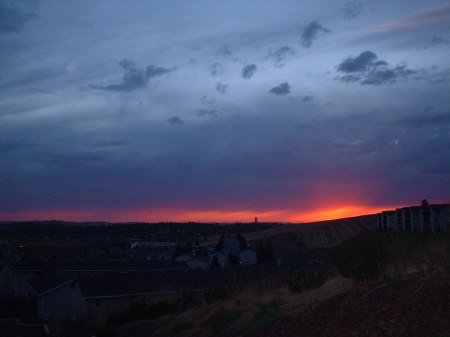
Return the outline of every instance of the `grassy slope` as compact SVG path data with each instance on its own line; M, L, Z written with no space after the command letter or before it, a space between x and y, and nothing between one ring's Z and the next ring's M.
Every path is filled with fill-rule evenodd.
M177 315L169 315L153 321L142 321L123 326L116 330L114 336L120 337L161 336L271 336L319 336L332 335L340 337L347 336L369 337L382 336L413 336L422 337L447 336L434 333L450 332L450 233L370 233L371 237L389 242L388 247L393 254L382 275L381 280L368 283L356 283L340 276L330 279L319 289L294 295L285 287L268 289L250 288L235 294L232 298L208 305L204 304ZM277 298L282 301L282 317L259 315L263 319L276 318L272 324L254 331L247 329L255 314L261 311L255 303L259 302L271 306ZM328 249L334 253L338 247ZM213 317L215 325L210 324Z
M169 315L153 321L141 321L123 326L115 331L115 336L142 337L151 335L156 336L204 336L227 335L231 336L248 331L249 323L254 315L260 310L255 303L270 303L277 299L282 301L283 314L292 316L319 304L335 296L346 292L353 288L353 281L339 276L329 280L319 289L299 294L293 294L285 287L269 289L249 288L241 291L229 299L216 302L209 305L205 304L177 315ZM220 329L218 332L208 320L218 311L233 312L238 312L238 317L228 324L225 316L222 322L215 320ZM176 327L182 327L180 332Z

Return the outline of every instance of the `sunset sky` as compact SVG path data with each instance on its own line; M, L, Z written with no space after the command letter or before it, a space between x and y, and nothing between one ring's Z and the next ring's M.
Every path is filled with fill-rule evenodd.
M251 222L256 215L262 221L304 222L372 213L391 207L418 204L425 198L431 203L450 202L450 1L431 0L328 1L204 0L92 0L0 0L0 220L54 219L80 221L178 221Z

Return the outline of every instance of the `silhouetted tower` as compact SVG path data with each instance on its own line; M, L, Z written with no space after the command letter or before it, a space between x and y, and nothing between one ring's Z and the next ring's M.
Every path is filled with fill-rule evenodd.
M258 218L256 216L254 222L255 224L258 223Z

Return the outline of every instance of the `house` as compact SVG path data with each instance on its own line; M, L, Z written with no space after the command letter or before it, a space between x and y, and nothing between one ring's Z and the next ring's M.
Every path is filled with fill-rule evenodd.
M195 256L190 260L186 262L190 269L208 269L210 266L210 261L209 257L205 256Z
M143 248L141 249L135 249L131 251L130 256L132 260L139 261L161 260L165 260L167 261L172 260L173 254L174 254L174 250L173 249L161 248Z
M219 250L211 257L217 256L218 263L223 267L236 266L240 265L240 254L241 252L240 247L240 243L238 237L234 234L229 234L221 237L217 246Z
M97 261L48 261L44 262L34 261L21 261L5 265L0 273L0 296L23 297L32 297L33 291L30 287L28 281L40 275L45 272L55 270L71 273L84 274L103 274L113 272L145 272L156 271L158 272L172 270L187 270L189 268L185 262L171 261L161 261L157 260L153 261L129 262Z
M13 274L9 267L7 263L4 263L0 264L0 297L6 297L10 296L12 291L11 289Z
M77 279L75 274L57 271L45 272L38 276L28 281L31 288L37 304L37 317L43 319L77 320L86 317L86 307L85 300L82 296Z
M223 252L219 252L217 253L213 253L215 254L211 255L211 262L216 256L218 264L222 267L226 267L227 265L227 254L226 256Z
M79 275L78 278L82 295L86 302L87 317L96 319L100 321L104 319L112 314L120 312L128 308L130 304L144 301L148 303L165 300L170 301L176 300L184 291L188 291L201 294L204 289L218 285L223 285L226 281L226 277L225 273L221 271L193 270L171 270L173 271L155 272L140 272L118 273L110 273L98 275Z
M130 239L130 247L131 249L140 248L167 248L176 246L176 242L168 241L163 242L153 241L149 241L138 239Z
M225 235L223 241L223 248L222 250L225 255L233 254L234 256L239 257L240 255L240 244L238 238L234 235Z
M416 231L426 232L433 231L448 231L450 226L450 204L430 204L425 200L423 200L421 206L415 206L398 208L394 211L384 211L378 214L377 221L377 226L379 231L393 230Z
M22 271L22 268L17 269L11 264L6 264L0 273L0 296L5 297L32 297L33 291L30 286L28 282L31 279L39 275L43 271L38 268L32 267Z
M383 211L382 213L378 215L378 227L385 231L388 230L392 230L397 229L396 215L396 211Z
M193 255L187 254L183 254L178 256L175 258L175 261L180 262L185 262L190 261L193 257Z
M256 252L252 249L247 249L240 251L240 265L242 266L255 265L257 262Z

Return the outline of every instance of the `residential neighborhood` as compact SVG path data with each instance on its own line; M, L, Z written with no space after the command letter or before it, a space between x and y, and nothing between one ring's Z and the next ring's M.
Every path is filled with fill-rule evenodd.
M214 246L201 239L206 233L195 233L190 237L183 231L176 231L183 234L178 237L164 228L164 231L153 230L152 235L140 235L134 229L128 239L123 236L105 236L96 241L98 227L93 230L94 238L87 234L83 242L77 232L77 224L63 230L72 233L68 240L62 240L52 231L58 224L50 224L46 232L41 224L34 233L32 224L25 223L22 229L18 224L15 232L8 223L0 233L4 237L0 243L1 260L0 271L0 313L2 317L34 318L43 323L54 320L69 321L86 321L104 323L110 316L125 310L131 305L143 301L153 303L164 300L174 300L187 292L203 297L205 291L219 287L234 288L275 284L286 281L292 270L300 265L315 263L313 257L305 253L288 250L275 254L274 248L269 240L247 242L239 224L220 227L221 231L216 234L217 240ZM107 227L106 232L119 232L114 228ZM19 237L22 230L27 230L27 236ZM258 224L255 229L268 227ZM86 227L78 226L80 232Z

